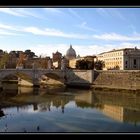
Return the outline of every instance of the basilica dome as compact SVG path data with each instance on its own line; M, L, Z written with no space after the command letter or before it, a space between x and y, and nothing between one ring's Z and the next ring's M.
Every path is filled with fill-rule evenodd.
M71 47L67 50L66 55L66 57L68 60L73 59L77 58L76 57L76 53L74 49L73 50L72 45L69 46Z

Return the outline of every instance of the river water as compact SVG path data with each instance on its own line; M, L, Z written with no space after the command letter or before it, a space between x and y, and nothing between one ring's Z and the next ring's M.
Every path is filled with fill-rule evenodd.
M49 86L45 88L36 88L22 87L18 87L14 84L5 84L0 92L0 133L13 132L75 132L122 132L140 132L140 95L132 93L126 94L128 93L105 92L89 90L76 89L61 87L53 87Z

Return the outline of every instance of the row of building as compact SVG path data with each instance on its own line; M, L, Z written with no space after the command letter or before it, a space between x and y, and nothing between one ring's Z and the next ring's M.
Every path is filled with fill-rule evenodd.
M101 53L96 56L93 55L93 56L78 57L69 61L69 65L71 68L75 68L76 61L79 60L85 59L96 62L97 61L99 60L104 62L105 66L104 64L103 70L140 70L140 49L139 49L136 47L132 48L128 48L118 49L114 49L110 51Z
M113 69L126 70L140 70L140 49L139 49L136 47L132 48L128 48L118 49L114 49L110 51L101 53L102 54L97 55L97 60L101 60L104 61L105 65L104 69L107 70Z
M37 57L34 52L30 51L32 50L27 50L23 52L24 51L12 51L9 53L5 52L2 50L0 50L0 68L16 68L20 69L22 68L29 69L35 67L33 68L37 68L48 69L46 68L53 69L60 69L62 66L62 62L66 63L66 67L69 67L69 60L75 59L76 57L76 53L74 49L73 50L72 45L69 46L71 47L67 50L66 55L62 56L62 53L61 53L57 51L54 53L52 53L52 58L48 56L46 57Z
M66 55L62 56L62 53L61 53L57 51L56 53L52 53L52 58L48 57L43 58L39 57L37 57L34 53L29 50L24 51L26 52L18 51L11 51L9 54L8 60L5 65L6 68L31 68L34 66L33 65L38 68L44 68L57 69L61 69L62 67L62 62L66 64L64 65L69 68L75 69L76 67L76 62L79 60L87 60L95 62L99 60L104 62L105 65L104 66L103 70L116 70L114 69L121 70L140 70L140 49L139 49L136 47L132 48L114 49L110 51L101 53L96 56L95 55L91 56L80 57L79 55L76 55L76 51L72 48L72 45L70 45L70 48L66 51ZM0 52L0 60L1 60L4 53L1 49Z

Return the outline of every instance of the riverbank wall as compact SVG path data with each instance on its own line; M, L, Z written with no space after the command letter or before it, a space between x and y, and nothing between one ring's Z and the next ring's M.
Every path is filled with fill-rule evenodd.
M92 87L95 89L105 88L114 89L119 89L136 90L140 90L140 70L110 70L108 71L94 71L93 83Z

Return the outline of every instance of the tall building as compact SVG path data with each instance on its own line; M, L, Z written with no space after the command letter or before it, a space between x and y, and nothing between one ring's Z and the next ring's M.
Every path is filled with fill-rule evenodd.
M58 61L62 58L62 54L61 53L57 51L57 52L52 54L53 63L54 62Z
M105 65L104 70L118 69L123 70L140 70L140 49L139 49L135 47L136 48L128 48L118 49L114 49L110 51L102 53L98 55L97 56L97 60L101 60L105 62Z
M67 50L66 55L66 59L71 60L71 59L75 59L76 57L76 52L72 47L72 45L69 46L71 47Z

